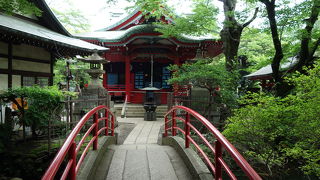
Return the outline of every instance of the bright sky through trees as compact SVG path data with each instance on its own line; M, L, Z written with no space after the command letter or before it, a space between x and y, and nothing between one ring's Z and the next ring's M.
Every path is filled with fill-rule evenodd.
M114 23L118 21L127 15L127 11L125 9L130 6L134 5L134 3L129 3L125 0L120 0L116 3L112 3L108 4L106 0L89 0L91 1L85 0L45 0L51 8L54 8L62 12L67 10L72 7L80 10L83 14L89 21L91 26L91 30L95 30L103 28ZM192 9L190 0L173 0L169 1L169 6L173 6L178 14L186 14L190 13ZM113 13L123 13L123 15L119 17L112 17L111 14ZM217 6L222 6L221 2L217 1ZM223 15L219 19L221 23L223 20Z

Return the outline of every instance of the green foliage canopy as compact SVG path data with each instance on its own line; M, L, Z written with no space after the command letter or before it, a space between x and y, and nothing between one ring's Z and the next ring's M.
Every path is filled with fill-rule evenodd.
M162 33L164 37L179 37L183 35L196 35L213 34L218 35L218 29L217 20L218 8L214 4L214 2L209 0L192 0L193 4L192 12L188 15L178 16L173 12L175 12L174 8L167 5L168 1L166 0L127 0L130 2L135 2L135 6L130 8L135 8L140 5L142 13L147 17L155 17L160 18L163 14L173 19L175 23L167 24L162 22L156 23L160 27L156 30Z
M193 86L207 89L211 95L215 92L217 87L220 87L221 103L224 103L232 107L235 103L236 95L235 90L235 86L238 75L236 72L231 72L227 71L223 60L217 61L212 60L214 59L203 59L193 63L187 63L180 65L182 66L173 65L168 68L173 72L173 77L167 81L171 84L185 85L190 84Z
M247 70L250 72L253 72L271 63L271 60L274 53L274 51L271 36L266 33L258 29L254 28L248 28L244 29L243 34L241 38L241 42L239 48L239 55L245 55L248 59L248 61L250 65Z
M23 14L31 15L34 14L37 16L41 16L41 10L39 9L32 3L27 0L0 0L0 11L2 11L8 14L18 13Z
M77 85L81 88L85 86L83 85L89 83L90 77L85 71L86 69L90 69L90 65L87 63L76 61L78 62L72 63L70 63L70 68L71 74L73 77L72 81L71 79L71 84L73 84ZM61 82L66 82L67 80L67 64L65 59L57 59L57 60L54 65L55 66L54 71L55 76L54 77L54 84L56 85Z
M320 105L320 63L317 62L314 69L308 70L308 75L298 74L287 80L296 86L295 92L287 97L282 98L264 94L250 94L239 102L245 106L235 111L235 115L228 119L228 123L224 132L224 135L243 152L247 158L251 159L255 167L259 172L268 174L271 178L300 171L302 171L306 174L320 176L320 167L319 163L320 157L320 117L319 113Z
M22 110L20 106L19 110L20 114L19 119L19 123L23 123L27 126L31 126L33 131L39 130L40 127L48 124L48 121L51 117L52 113L59 113L64 104L61 103L66 95L74 95L71 93L65 94L60 91L55 87L45 87L33 86L31 87L23 87L15 89L10 89L4 93L0 94L0 98L5 102L13 102L17 98L23 98L28 104L28 109L24 110L24 113L22 114Z
M194 1L192 13L186 16L180 16L172 15L173 19L174 19L174 23L170 24L158 23L161 27L156 29L162 33L164 37L179 37L183 35L191 35L198 36L210 34L213 35L217 35L218 33L217 19L216 17L218 13L218 8L214 6L213 2L204 0L198 0Z
M69 32L74 33L80 33L89 31L90 27L88 19L77 9L71 8L66 11L67 12L62 12L58 10L53 8L52 10L59 20ZM70 5L70 7L73 7L71 4Z

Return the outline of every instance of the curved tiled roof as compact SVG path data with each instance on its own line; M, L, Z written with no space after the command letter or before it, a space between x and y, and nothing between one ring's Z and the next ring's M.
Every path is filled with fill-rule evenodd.
M136 8L133 12L128 15L127 16L116 23L112 25L102 29L96 30L99 31L108 31L126 22L127 21L137 13L139 13L139 12L141 8ZM140 14L134 19L139 18L141 18L142 15Z
M14 33L16 34L20 34L26 37L34 38L41 41L57 44L61 46L67 47L75 49L79 49L87 51L93 51L96 49L100 51L103 51L108 49L106 48L89 43L75 38L66 36L62 34L55 32L43 26L33 22L15 17L2 14L0 14L0 29L1 33L8 32Z
M265 66L254 72L248 75L244 76L245 78L252 79L257 79L268 76L271 76L273 72L272 69L271 64L266 66ZM285 63L280 65L280 71L290 70L292 68L298 63L299 59L296 57L291 57L293 58L289 58L289 61Z
M141 11L142 8L141 7L137 7L135 10L122 19L116 23L112 25L102 29L96 30L99 31L107 31L122 30L129 26L131 25L129 24L134 24L135 22L140 20L140 19L144 17L144 15ZM164 15L166 19L173 23L174 23L173 19L170 17L166 15Z
M128 38L135 34L141 34L141 36L148 36L147 34L153 33L155 37L160 35L160 33L155 30L157 26L150 24L144 24L142 25L137 25L130 28L126 30L114 31L98 31L81 34L75 35L78 37L82 39L93 40L97 40L101 42L113 42L111 43L122 42L128 40ZM198 37L183 35L182 37L178 38L177 39L182 42L187 43L198 43L204 41L214 41L216 40L212 37L207 36L205 37Z

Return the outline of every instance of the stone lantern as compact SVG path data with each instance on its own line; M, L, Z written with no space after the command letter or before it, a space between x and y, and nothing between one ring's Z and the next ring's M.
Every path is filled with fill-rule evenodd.
M102 84L99 78L105 71L101 69L101 65L109 62L109 61L103 58L98 55L97 51L92 54L92 55L85 58L77 58L81 61L86 63L90 63L90 69L87 69L86 72L90 75L91 79L91 82L89 82L88 87L90 89L103 88Z
M102 64L104 64L110 62L103 58L98 55L97 51L96 51L91 55L85 58L79 57L76 58L81 61L86 63L90 63L90 68L85 71L90 75L91 79L89 83L87 88L82 89L80 94L78 97L78 102L75 104L74 109L74 115L76 119L80 119L84 114L93 108L98 106L99 105L105 105L109 107L110 107L110 97L107 90L103 87L101 80L99 78L105 71L101 69Z
M153 87L147 87L142 89L140 89L146 91L145 98L144 107L145 111L144 118L145 121L156 121L156 110L157 106L155 94L154 90L155 91L161 90L160 89Z

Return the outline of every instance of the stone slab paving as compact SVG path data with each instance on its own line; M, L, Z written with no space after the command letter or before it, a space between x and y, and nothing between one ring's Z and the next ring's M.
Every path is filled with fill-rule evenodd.
M118 122L123 122L136 123L135 127L124 141L123 145L113 145L108 148L115 151L110 165L106 179L111 180L181 180L193 179L186 166L180 157L171 146L161 146L157 144L159 134L161 126L164 124L163 119L159 119L156 121L145 121L141 118L118 118Z

